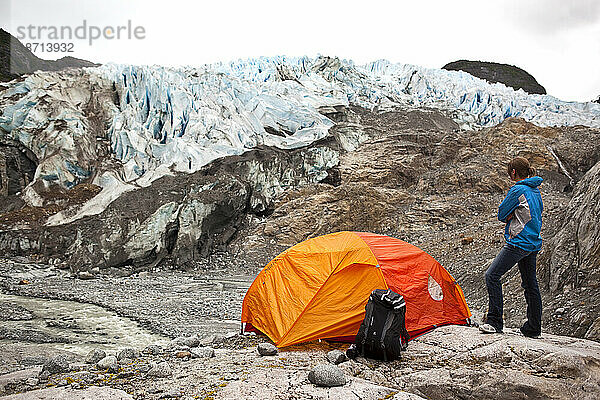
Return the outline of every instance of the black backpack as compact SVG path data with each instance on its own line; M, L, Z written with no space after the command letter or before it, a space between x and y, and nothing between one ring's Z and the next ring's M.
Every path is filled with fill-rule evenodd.
M401 295L391 290L377 289L372 292L365 308L366 313L355 339L355 344L348 349L347 354L351 359L358 355L369 358L390 361L400 359L400 352L406 349L410 337L405 326L406 303Z

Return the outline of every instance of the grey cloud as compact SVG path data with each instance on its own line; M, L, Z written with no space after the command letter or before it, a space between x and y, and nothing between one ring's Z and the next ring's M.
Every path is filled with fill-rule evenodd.
M547 34L567 30L598 24L600 23L600 1L596 0L530 0L526 1L520 0L510 0L502 12L519 28L537 33Z

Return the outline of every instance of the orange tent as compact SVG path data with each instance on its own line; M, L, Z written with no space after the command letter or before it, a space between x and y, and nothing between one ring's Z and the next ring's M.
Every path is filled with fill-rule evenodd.
M243 302L241 318L245 331L259 330L265 334L279 347L319 339L331 338L353 340L364 317L366 303L372 290L380 288L390 289L403 295L406 302L406 327L412 338L438 326L448 324L466 324L471 315L460 287L448 272L434 259L424 251L401 240L371 233L353 232L339 232L310 239L293 246L277 256L260 272L248 290Z

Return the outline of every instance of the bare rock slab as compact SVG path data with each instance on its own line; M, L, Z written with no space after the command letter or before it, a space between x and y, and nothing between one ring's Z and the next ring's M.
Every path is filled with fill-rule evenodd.
M38 390L2 397L0 399L7 400L88 400L92 399L97 400L133 400L132 396L121 390L105 387L90 386L90 387L84 389L60 388L56 387Z

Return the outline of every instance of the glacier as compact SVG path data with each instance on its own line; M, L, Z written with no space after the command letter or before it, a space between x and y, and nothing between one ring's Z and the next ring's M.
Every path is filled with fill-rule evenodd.
M90 181L110 190L103 190L94 201L101 204L87 206L87 214L99 212L122 192L148 185L158 177L179 172L194 172L216 159L245 152L263 145L291 149L306 146L327 136L334 123L327 115L341 107L358 106L377 112L411 108L432 108L447 111L464 130L496 125L509 117L521 117L540 126L583 125L600 128L600 104L567 102L548 95L530 95L521 90L516 91L500 83L492 84L463 72L428 68L379 60L362 65L333 57L294 57L276 56L194 66L173 67L108 64L75 72L36 72L23 80L2 84L0 128L9 137L21 142L33 151L40 161L35 178L46 186L56 183L68 188L84 181ZM107 139L111 157L120 163L116 166L101 156L98 144ZM42 201L29 191L26 196L33 205Z
M106 64L95 71L115 84L120 96L120 111L113 119L110 135L115 156L131 167L127 170L140 176L160 165L168 165L181 172L192 172L216 158L237 154L260 145L268 145L286 149L304 146L324 137L334 123L320 112L331 107L354 105L380 111L411 107L430 107L454 112L456 121L467 129L496 125L509 117L521 117L540 126L571 125L580 124L600 128L600 104L565 102L548 95L530 95L521 90L516 91L499 83L492 84L463 72L424 68L405 64L395 64L382 60L359 66L349 61L326 57L282 57L260 58L192 67L176 68Z

